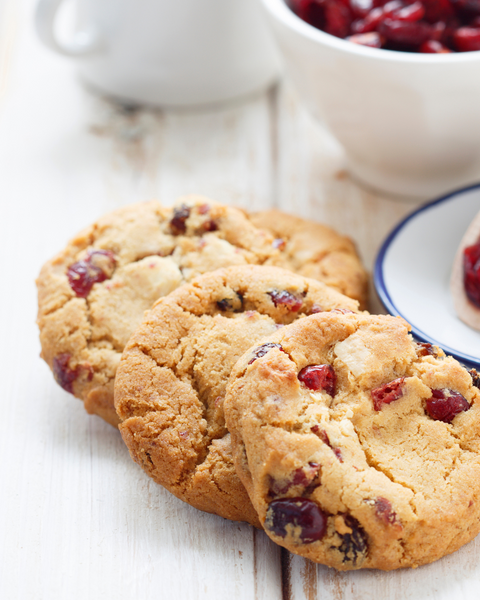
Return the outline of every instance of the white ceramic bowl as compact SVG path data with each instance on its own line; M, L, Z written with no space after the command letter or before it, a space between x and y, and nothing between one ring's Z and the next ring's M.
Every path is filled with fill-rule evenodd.
M293 13L283 0L262 0L289 74L310 111L324 121L345 149L350 170L355 177L372 187L391 194L421 197L433 197L480 179L480 51L448 54L418 54L374 49L357 45L326 34L303 21Z

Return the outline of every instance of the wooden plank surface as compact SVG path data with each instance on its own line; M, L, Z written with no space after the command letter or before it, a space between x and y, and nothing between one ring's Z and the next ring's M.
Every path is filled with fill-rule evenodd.
M479 596L480 580L477 542L427 568L390 574L372 572L341 574L293 556L273 545L265 535L244 524L237 524L194 510L155 484L131 461L118 433L99 419L86 415L80 402L59 389L39 356L34 280L43 262L64 246L68 238L103 213L128 203L156 197L167 204L181 194L195 192L250 209L277 206L293 213L323 221L354 237L369 269L383 237L413 206L379 197L361 189L345 174L342 153L330 136L303 111L293 91L285 84L249 100L210 110L171 111L123 107L90 94L77 83L72 63L43 50L33 34L31 19L34 0L3 0L0 4L0 255L2 338L0 353L3 387L0 437L1 467L0 506L0 599L41 600L192 598L284 600L321 598L327 600L473 599Z

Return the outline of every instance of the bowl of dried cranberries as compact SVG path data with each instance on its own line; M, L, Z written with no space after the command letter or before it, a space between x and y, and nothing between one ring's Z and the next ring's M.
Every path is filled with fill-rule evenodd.
M455 52L480 51L480 0L290 0L289 5L295 14L306 22L320 30L350 42L375 48L381 48L400 51L438 54Z
M348 169L356 179L381 192L395 195L428 198L480 180L480 0L263 0L274 36L283 55L286 69L310 112L325 124L345 149Z

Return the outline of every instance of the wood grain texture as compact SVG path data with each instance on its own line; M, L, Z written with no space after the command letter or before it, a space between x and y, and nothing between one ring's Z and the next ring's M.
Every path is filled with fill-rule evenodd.
M457 553L421 570L386 574L373 572L341 574L308 562L274 546L262 532L194 510L155 484L132 462L117 432L100 420L85 413L80 403L61 390L39 357L34 281L42 263L63 247L68 238L103 213L129 203L155 197L167 203L183 193L203 193L221 201L255 209L277 206L293 213L327 222L355 239L370 270L376 251L389 230L413 206L385 199L360 189L345 173L342 153L328 133L304 112L291 88L285 84L249 100L207 110L168 111L121 106L91 94L77 83L72 63L41 48L33 33L31 19L34 0L0 0L0 255L2 334L0 357L2 380L0 435L1 471L0 502L0 598L11 600L155 599L264 600L347 600L382 599L477 600L480 587L478 544L476 540Z

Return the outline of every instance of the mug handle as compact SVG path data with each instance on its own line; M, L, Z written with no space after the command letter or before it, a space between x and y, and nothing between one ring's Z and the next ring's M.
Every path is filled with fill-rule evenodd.
M45 45L58 53L72 57L79 57L89 55L101 49L102 41L98 31L93 27L85 31L77 33L74 39L69 42L61 42L56 38L54 27L56 14L63 0L39 0L35 13L35 26L38 36Z

